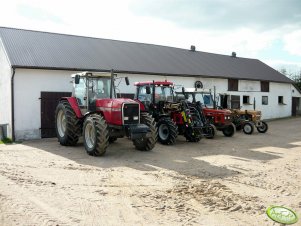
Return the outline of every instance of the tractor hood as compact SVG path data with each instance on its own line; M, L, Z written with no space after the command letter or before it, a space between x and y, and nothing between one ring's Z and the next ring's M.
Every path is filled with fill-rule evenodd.
M231 113L231 111L230 110L226 110L225 108L225 110L213 109L207 108L203 108L203 110L207 113L221 114L226 115L230 115Z
M123 114L125 114L124 108L125 104L130 105L139 105L136 101L129 99L123 98L119 98L113 99L108 98L104 99L100 99L96 100L96 110L102 114L108 124L116 125L119 126L124 124L124 122L125 118ZM139 111L138 113L137 117L139 117ZM136 109L138 108L139 110L139 106L137 106Z
M107 98L105 99L100 99L96 100L96 107L100 107L115 108L121 108L122 104L125 103L137 103L137 102L131 99L125 98L119 98L113 99Z

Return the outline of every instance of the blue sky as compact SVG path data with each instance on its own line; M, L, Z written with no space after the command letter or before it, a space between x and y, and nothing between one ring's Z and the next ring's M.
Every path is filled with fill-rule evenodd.
M256 58L262 61L278 70L284 68L293 73L301 70L301 0L239 0L235 1L223 0L105 0L66 1L51 0L9 0L3 7L0 16L0 26L37 30L78 35L155 44L189 49L191 45L197 46L195 50L230 55L234 50L239 57Z

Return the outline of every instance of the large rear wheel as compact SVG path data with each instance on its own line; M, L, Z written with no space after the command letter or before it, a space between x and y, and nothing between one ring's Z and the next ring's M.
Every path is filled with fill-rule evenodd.
M153 149L157 140L157 135L158 137L156 124L154 118L152 118L149 114L145 112L141 112L141 117L140 119L141 123L145 124L146 125L150 128L150 136L146 137L142 137L138 139L133 140L133 144L134 144L137 150L144 151L149 151Z
M83 135L84 145L86 150L89 155L96 156L100 156L104 154L109 144L109 139L107 125L105 121L101 115L95 114L93 114L86 117L83 128Z
M81 120L77 118L76 114L75 113L68 102L69 101L62 100L64 101L60 101L56 109L55 116L55 127L58 140L59 141L61 145L68 146L73 146L77 144L79 137L81 134Z
M159 120L157 124L158 132L158 139L160 143L168 145L174 144L176 141L176 140L178 133L178 129L176 124L170 118L166 118L164 117Z

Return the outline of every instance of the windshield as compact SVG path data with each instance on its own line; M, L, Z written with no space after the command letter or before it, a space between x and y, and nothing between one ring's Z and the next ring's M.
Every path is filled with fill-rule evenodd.
M173 102L173 88L168 86L156 86L155 89L155 101L156 103L160 101L166 101Z
M202 104L207 106L208 107L213 107L213 100L211 94L205 94L199 93L195 93L195 97L196 101L200 101Z
M111 82L111 78L109 77L97 77L95 78L89 78L87 82L88 82L87 87L88 85L88 92L89 98L96 98L94 99L103 98L110 98ZM114 91L113 93L113 98L114 96Z

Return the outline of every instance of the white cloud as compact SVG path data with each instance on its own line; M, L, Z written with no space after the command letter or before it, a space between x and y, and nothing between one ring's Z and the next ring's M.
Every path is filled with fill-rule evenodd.
M173 20L168 20L149 14L135 14L130 6L138 2L135 0L110 0L112 1L102 0L68 1L51 0L28 0L24 1L18 0L10 0L5 4L5 8L0 15L0 26L4 26L71 34L137 42L147 43L170 46L189 49L191 45L195 45L197 50L228 55L235 51L239 57L258 58L258 53L267 48L271 47L273 41L281 39L284 35L285 48L289 53L301 56L301 31L296 31L295 25L287 25L280 28L258 31L251 28L240 28L238 27L227 30L216 30L192 26L188 27L178 26L179 21ZM55 20L42 20L33 16L29 17L18 12L20 5L27 5L29 9L45 12L51 18L58 18Z
M284 35L284 46L285 50L289 52L289 53L294 55L301 56L301 30L296 30L298 31L294 31L288 34Z

